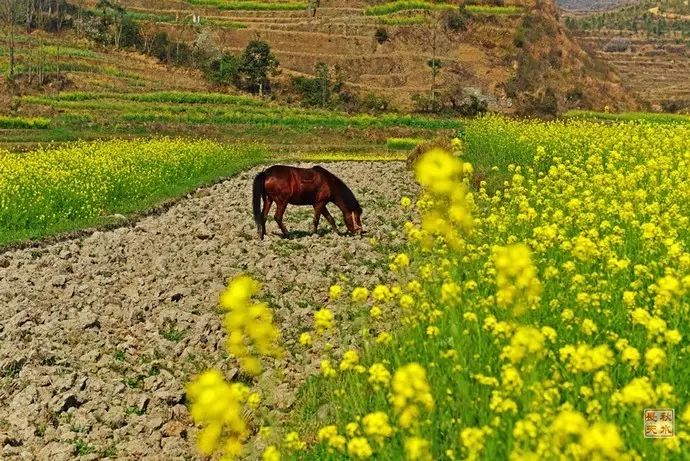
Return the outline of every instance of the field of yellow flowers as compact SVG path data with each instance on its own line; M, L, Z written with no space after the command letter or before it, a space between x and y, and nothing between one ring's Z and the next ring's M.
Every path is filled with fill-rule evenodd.
M416 178L426 191L419 197L400 201L411 217L403 230L410 237L408 247L390 254L390 278L377 286L355 287L339 283L329 288L329 303L314 314L314 323L301 334L299 344L323 354L319 376L306 381L288 427L278 427L262 419L262 395L252 388L251 381L228 383L218 371L200 375L188 388L193 417L202 429L197 445L203 453L223 452L227 460L240 456L250 435L263 440L265 461L290 459L525 460L564 459L587 460L690 459L690 361L688 344L690 293L690 124L673 124L513 121L489 116L469 123L464 140L454 140L454 154L436 149L421 157L415 168ZM261 287L248 277L233 280L221 298L229 349L248 376L261 374L263 357L281 357L281 336L273 324L270 306L252 300ZM341 357L333 353L340 321L330 308L338 302L369 313L369 325ZM508 179L495 191L470 186L474 167L466 160L480 157ZM674 435L663 439L645 438L643 412L646 407L675 409L675 426L659 421L647 435ZM319 407L336 407L326 420L316 417Z
M248 145L226 145L210 141L193 141L178 139L153 139L155 140L84 142L20 154L0 151L0 244L93 224L113 213L126 213L146 208L162 200L180 195L206 182L229 175L261 161L266 155L264 147Z

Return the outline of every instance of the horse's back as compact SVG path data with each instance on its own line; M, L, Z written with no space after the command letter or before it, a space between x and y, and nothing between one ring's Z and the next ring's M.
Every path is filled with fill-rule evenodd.
M294 173L300 176L305 175L312 175L317 172L327 171L326 170L318 166L310 168L304 168L278 164L267 168L264 172L267 176L285 174L290 174Z
M284 165L274 165L265 170L267 181L267 187L269 194L277 196L282 196L290 203L299 205L312 204L318 201L330 199L330 191L322 168L318 167L310 168L303 168Z

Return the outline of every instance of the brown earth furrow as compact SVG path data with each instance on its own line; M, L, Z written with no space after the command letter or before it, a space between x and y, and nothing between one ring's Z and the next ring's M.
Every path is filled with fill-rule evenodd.
M324 306L328 287L344 274L354 284L373 284L386 274L387 259L364 238L335 235L323 222L320 237L306 234L311 225L312 207L288 207L286 224L294 233L294 238L286 241L278 236L276 223L269 222L269 235L264 242L257 240L248 204L255 169L209 188L201 189L159 215L142 218L136 225L34 248L6 252L0 256L0 437L3 443L0 459L69 460L81 452L83 461L109 455L121 459L167 460L197 457L193 445L195 430L190 423L183 386L197 373L209 367L221 367L230 378L236 374L234 361L226 358L217 297L228 279L242 272L251 273L265 284L260 296L272 305L288 354L282 362L269 363L269 370L257 384L265 396L267 408L280 421L295 400L295 390L307 375L317 369L316 360L295 343L299 332L311 328L313 312ZM397 205L402 195L416 192L403 163L364 163L336 163L326 166L350 185L366 210L363 219L366 228L381 241L392 242L391 232L405 219ZM345 328L339 342L344 347L357 342L354 322L351 331ZM331 205L331 211L343 229L340 213Z

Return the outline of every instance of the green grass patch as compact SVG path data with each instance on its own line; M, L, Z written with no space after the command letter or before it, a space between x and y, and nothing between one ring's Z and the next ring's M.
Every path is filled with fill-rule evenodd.
M279 155L274 159L277 161L292 161L315 162L370 161L403 161L407 158L406 154L382 152L306 152L297 152L289 156Z
M139 22L152 22L166 24L179 24L189 22L189 18L183 16L182 20L178 19L178 17L172 14L160 14L135 11L127 11L127 17L132 20ZM220 19L201 18L201 25L210 25L228 29L240 29L245 28L248 26L242 23ZM94 14L101 16L102 14L101 10L90 10Z
M189 3L194 5L209 6L213 6L223 10L265 11L283 11L306 10L307 4L303 2L273 2L247 1L217 0L185 0Z
M578 110L572 110L563 114L563 118L569 119L590 120L621 121L621 122L638 121L654 123L690 123L690 116L682 114L656 113L635 112L615 113L602 112Z
M275 126L289 127L298 131L312 130L316 128L326 128L344 130L349 128L374 129L400 127L418 129L457 129L462 125L459 119L396 114L392 113L377 115L351 115L346 113L325 110L292 108L277 105L254 98L222 94L169 92L141 94L128 93L122 94L67 93L57 96L23 97L22 101L28 104L37 104L59 109L68 109L72 111L92 111L93 116L99 112L108 112L109 121L118 120L129 123L137 124L158 122L188 124Z
M371 6L365 9L365 14L371 16L385 16L405 11L423 10L428 11L440 11L454 9L458 7L453 4L442 2L433 2L422 0L398 0L392 2ZM482 15L513 15L520 14L525 10L519 6L466 5L467 12ZM406 18L389 17L382 20L385 24L400 25L408 24L409 19L409 24L422 23L423 15L417 15Z
M89 50L85 49L81 49L69 47L65 47L53 45L46 45L41 47L42 52L49 56L60 56L75 57L92 58L95 56L93 52Z
M422 139L412 138L387 138L387 148L391 150L409 150L426 141Z
M466 7L467 11L474 14L489 15L514 15L523 14L524 8L520 6L504 6L482 5L467 5Z
M264 105L265 103L258 99L245 96L241 96L218 93L190 92L169 91L167 92L133 93L118 93L66 92L58 95L38 97L24 97L23 100L28 103L43 104L49 105L53 102L64 101L98 101L107 100L185 104L215 104L246 105Z
M396 1L382 4L369 7L365 9L365 14L371 16L379 16L388 15L402 11L415 10L445 10L457 8L455 5L441 2L437 3L420 0L398 0Z
M378 22L385 25L397 26L418 25L425 24L429 21L429 17L421 14L404 16L392 15L388 15L382 16L378 18Z
M39 117L35 118L13 117L0 116L0 129L47 129L50 125L50 119Z

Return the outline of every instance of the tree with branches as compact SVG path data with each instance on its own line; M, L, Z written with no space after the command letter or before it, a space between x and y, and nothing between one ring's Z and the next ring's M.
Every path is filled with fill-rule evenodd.
M11 82L14 79L16 70L16 25L25 14L30 3L26 0L3 0L0 4L0 23L5 30L8 38L8 47L9 59L8 78Z

